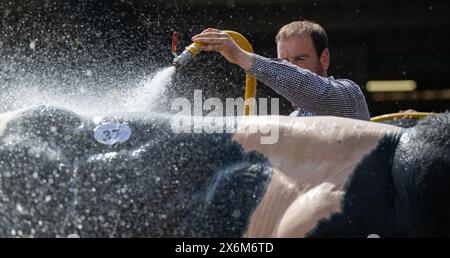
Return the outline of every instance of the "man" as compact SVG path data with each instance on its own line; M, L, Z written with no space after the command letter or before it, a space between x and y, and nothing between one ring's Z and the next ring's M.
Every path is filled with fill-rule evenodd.
M255 54L244 51L231 39L229 35L219 30L210 28L193 37L192 40L203 44L201 49L205 51L218 51L230 62L236 64L281 95L288 99L296 110L290 115L301 116L311 116L324 115L339 116L364 120L369 120L370 118L366 102L358 85L347 79L335 79L326 75L330 62L330 55L327 36L325 31L319 24L309 21L296 21L282 27L276 37L278 59L271 59Z

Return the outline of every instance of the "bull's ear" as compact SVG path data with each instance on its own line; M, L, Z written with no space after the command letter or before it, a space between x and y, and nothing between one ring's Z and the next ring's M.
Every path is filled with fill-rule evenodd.
M391 176L392 158L394 155L396 146L398 145L398 136L392 135L387 135L381 139L377 147L368 154L364 156L360 163L356 166L354 171L346 183L344 190L345 194L341 204L341 212L332 215L330 219L325 219L319 222L317 227L307 234L308 237L365 237L375 234L381 237L391 237L395 236L392 182Z

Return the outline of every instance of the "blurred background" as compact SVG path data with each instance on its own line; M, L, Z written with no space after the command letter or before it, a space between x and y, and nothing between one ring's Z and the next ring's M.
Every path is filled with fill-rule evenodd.
M115 0L71 0L63 1L31 0L0 1L0 111L11 109L11 103L7 106L7 99L18 92L27 92L31 86L37 92L50 89L70 96L100 94L107 92L125 90L156 71L170 65L173 57L170 52L172 31L180 32L179 52L190 43L190 38L208 27L233 30L241 33L249 39L256 53L269 57L276 57L275 36L279 28L289 22L301 19L314 20L323 26L328 34L332 61L329 74L337 78L348 78L358 83L365 94L371 116L411 109L426 111L443 112L449 108L450 98L450 41L448 35L450 31L450 2L443 0L430 1L424 0L409 1L403 0L378 1L372 0L322 0L318 1L302 0L281 0L275 1L253 0L207 0L147 1ZM223 98L244 96L244 74L241 69L226 62L218 53L201 53L190 65L177 72L171 86L167 90L168 100L160 106L160 110L166 110L171 98L184 96L191 99L194 89L204 89L204 98L212 96ZM258 82L257 97L280 97L281 101L281 114L287 114L292 110L289 103L263 84Z

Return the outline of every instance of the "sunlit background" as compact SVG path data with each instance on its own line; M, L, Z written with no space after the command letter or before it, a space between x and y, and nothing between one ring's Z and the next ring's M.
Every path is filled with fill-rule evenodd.
M43 91L56 92L70 96L82 96L120 93L156 71L170 65L172 58L170 48L172 32L177 30L180 34L179 52L190 42L190 37L208 27L213 27L238 31L249 39L256 53L270 57L276 57L274 38L279 28L286 23L304 18L313 20L323 25L329 36L332 63L329 74L337 78L346 78L356 81L363 89L372 116L408 109L442 112L448 109L450 101L450 61L448 33L450 29L450 2L445 0L427 1L323 0L319 1L301 0L262 1L258 0L160 1L101 0L93 1L16 1L0 1L0 112L12 109L18 94L28 95ZM204 97L213 96L222 98L244 96L244 75L241 69L226 62L220 55L212 53L201 53L189 66L177 72L171 87L167 89L168 101L159 107L166 110L171 98L183 96L192 97L194 89L204 89ZM280 97L274 92L258 82L257 97ZM282 98L280 114L288 114L291 110L289 103Z

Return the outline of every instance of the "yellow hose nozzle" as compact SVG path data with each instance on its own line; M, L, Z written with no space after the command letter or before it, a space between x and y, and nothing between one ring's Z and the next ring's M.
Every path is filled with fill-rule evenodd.
M201 51L199 47L200 45L200 43L195 42L188 46L180 55L176 56L173 60L173 65L177 67L180 67L185 65L196 55Z

